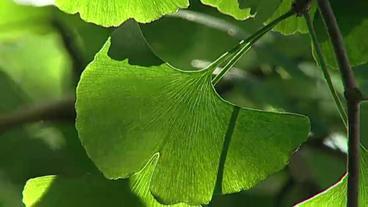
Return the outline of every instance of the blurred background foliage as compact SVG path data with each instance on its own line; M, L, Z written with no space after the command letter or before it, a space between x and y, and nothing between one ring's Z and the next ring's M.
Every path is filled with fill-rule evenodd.
M216 198L215 206L290 206L322 190L336 182L345 173L346 139L343 126L320 70L313 59L309 38L306 33L286 36L273 31L257 43L250 53L246 54L218 86L217 90L225 99L242 106L260 109L285 111L301 113L309 116L312 124L310 138L293 157L289 166L260 184L252 190ZM37 105L44 105L73 97L80 74L110 35L114 28L104 28L84 22L76 15L67 15L50 6L35 7L30 5L21 5L11 0L0 0L0 115L8 114ZM0 207L13 207L22 206L22 190L26 180L35 177L54 174L74 177L86 174L100 174L88 158L81 146L74 127L73 113L68 119L29 123L9 129L0 127ZM189 9L162 18L150 24L141 25L143 34L157 55L174 66L182 69L196 70L204 67L231 48L240 40L259 29L270 13L276 10L278 0L269 2L265 0L257 11L257 18L244 21L237 21L197 2L193 1ZM366 65L360 65L354 69L364 94L368 94L368 71ZM342 87L337 70L331 69L332 78L341 96ZM147 58L142 54L141 59ZM65 109L66 114L71 110Z

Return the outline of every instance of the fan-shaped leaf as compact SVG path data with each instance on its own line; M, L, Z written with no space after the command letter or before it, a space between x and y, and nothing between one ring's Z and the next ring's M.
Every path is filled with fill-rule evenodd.
M56 0L56 5L65 12L71 13L75 13L79 12L81 16L84 20L105 26L117 26L130 18L134 18L136 21L144 23L150 22L166 14L175 12L178 8L185 8L189 6L189 0L112 0L108 1L102 0L96 0L92 1L86 0Z
M106 177L113 179L129 177L141 169L156 153L160 154L150 185L151 192L164 203L171 204L182 202L194 205L208 203L211 199L217 182L217 190L223 193L230 193L250 188L271 174L279 170L286 165L291 154L306 138L309 128L309 123L306 117L293 114L267 112L245 108L240 108L222 99L215 91L211 82L213 71L207 68L200 71L188 72L176 69L167 64L155 64L151 67L134 65L128 55L125 59L115 60L109 57L110 42L109 40L83 74L77 90L77 126L81 140L89 155Z
M76 0L72 1L68 0L56 0L56 5L62 10L68 13L75 13L79 12L81 16L84 20L104 26L117 26L129 19L132 18L141 23L145 23L153 21L166 14L172 13L181 8L186 8L190 5L188 0L113 0L108 2L101 0L90 1L86 0ZM202 3L216 8L221 12L225 14L230 15L239 20L244 20L252 16L251 10L259 6L261 1L247 0L246 1L240 0L201 0Z

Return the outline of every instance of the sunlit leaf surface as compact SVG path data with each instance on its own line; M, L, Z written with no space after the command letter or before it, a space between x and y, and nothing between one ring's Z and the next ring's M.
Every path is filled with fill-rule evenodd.
M291 154L306 138L309 128L309 123L306 117L293 114L268 112L245 108L240 108L224 100L216 93L211 82L213 70L207 69L199 71L186 72L158 62L151 62L152 67L134 64L134 53L120 60L113 59L109 56L110 42L109 40L83 74L77 90L77 127L81 140L89 155L106 177L112 179L128 177L141 169L157 152L160 156L150 184L150 190L161 201L167 204L183 202L191 204L204 204L211 200L213 192L230 193L250 188L271 174L281 169L286 165Z
M64 11L70 13L75 13L79 12L81 16L84 20L105 26L117 26L130 18L134 18L136 21L144 23L150 22L166 14L174 12L180 8L185 8L189 6L188 0L112 0L108 1L102 0L96 0L92 1L88 0L56 0L56 5Z

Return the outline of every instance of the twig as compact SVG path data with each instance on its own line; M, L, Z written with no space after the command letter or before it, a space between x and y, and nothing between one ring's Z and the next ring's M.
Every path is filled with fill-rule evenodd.
M361 100L361 94L357 86L344 44L343 39L334 14L329 1L327 0L318 0L318 6L326 27L327 27L328 31L335 53L339 66L345 90L345 98L347 99L348 115L348 135L349 139L348 144L348 181L347 204L348 207L358 207L359 195L359 185L360 139L360 114L359 103Z
M66 99L45 104L40 104L36 105L28 106L17 111L6 114L0 114L0 134L1 134L10 129L17 126L29 123L40 121L74 121L75 117L75 112L74 107L75 97L67 97Z
M235 48L228 52L230 57L230 61L229 59L226 64L220 72L216 75L212 81L212 82L215 86L231 68L237 63L244 53L246 53L259 39L273 28L279 23L295 14L294 11L290 10L292 11L287 12L263 27L245 40L239 43Z

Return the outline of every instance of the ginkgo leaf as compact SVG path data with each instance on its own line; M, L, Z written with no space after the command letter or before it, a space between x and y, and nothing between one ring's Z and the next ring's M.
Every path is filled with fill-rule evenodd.
M68 0L56 0L56 5L62 10L68 13L80 13L81 18L88 22L92 22L104 26L117 26L129 19L132 18L141 23L147 23L157 19L163 15L175 12L179 9L186 8L189 6L189 0L117 0L113 0L108 2L101 0L90 1L86 0L76 0L72 1ZM259 1L255 4L254 0L249 3L249 0L245 1L233 0L201 0L202 3L216 8L221 12L225 14L230 15L239 20L244 20L253 16L251 12L253 4L259 5Z
M240 20L244 20L252 16L250 7L240 8L240 5L239 0L201 0L203 4L209 5L217 8L220 12L233 16L235 19Z
M73 207L82 207L80 206L97 207L105 206L114 207L126 206L133 207L190 207L189 205L183 204L178 204L169 206L163 205L156 201L149 190L149 185L155 165L156 165L158 156L156 154L152 159L141 171L135 174L128 180L122 180L112 181L93 175L86 175L75 178L67 178L60 176L44 176L28 180L24 188L23 195L23 203L28 207L62 207L66 206Z
M345 175L340 181L326 190L307 200L301 203L296 205L296 207L316 207L314 206L323 207L343 207L347 206L347 183L348 175ZM359 187L360 185L359 194L359 207L368 207L368 152L366 148L362 145L361 149L360 166L360 174ZM361 137L364 137L368 136L368 131L365 130L367 123L367 117L361 117L362 122L361 123ZM368 102L362 102L361 105L362 111L368 111ZM362 116L368 114L364 113L361 113Z
M305 19L302 17L294 16L278 24L274 29L274 31L280 32L282 34L287 35L291 35L297 33L306 33L308 32L308 28L306 24ZM279 6L273 14L268 20L267 22L269 22L275 18L288 11L292 8L292 4L294 3L294 0L282 0L282 1ZM316 12L316 8L314 5L311 9L311 16L314 16L315 10Z
M172 204L183 202L193 205L208 203L211 199L217 182L217 192L230 193L250 188L271 174L281 169L286 165L291 154L306 139L309 129L309 121L307 117L295 114L268 112L245 108L240 108L224 100L216 93L211 82L213 69L188 72L176 69L167 64L148 66L133 65L129 57L119 60L114 60L109 55L110 39L83 73L77 89L77 127L82 144L90 157L107 178L115 179L129 177L141 169L151 159L154 154L159 153L160 157L154 171L150 187L151 192L163 203Z
M132 18L139 22L144 23L150 22L166 14L174 12L180 8L185 8L189 6L189 0L112 0L108 1L102 0L96 0L92 1L88 0L56 0L56 5L62 10L68 13L80 13L81 18L88 22L92 22L104 26L117 26L129 19Z
M301 203L296 205L296 207L316 207L314 206L323 207L343 207L347 206L347 175L345 175L340 181L331 187L317 195ZM361 150L361 162L360 179L359 183L360 187L359 199L360 207L364 207L368 206L368 171L367 173L368 165L368 151L362 147Z

